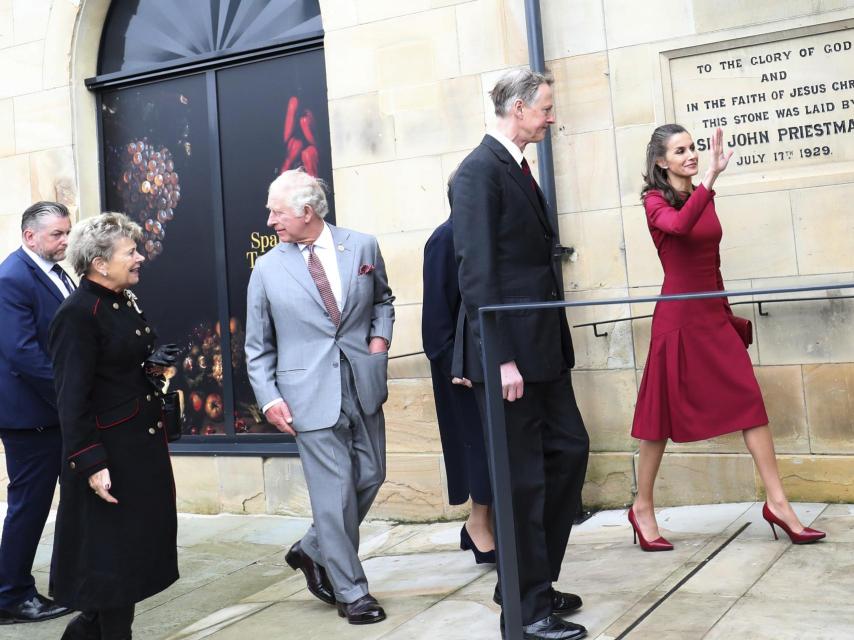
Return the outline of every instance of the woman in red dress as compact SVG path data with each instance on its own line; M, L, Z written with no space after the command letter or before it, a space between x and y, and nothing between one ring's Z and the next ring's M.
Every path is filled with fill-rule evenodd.
M653 487L667 441L688 442L703 440L740 430L765 487L767 499L762 511L776 538L775 523L796 543L813 542L826 534L803 526L787 500L779 475L771 432L762 397L744 342L725 297L699 300L658 302L653 316L650 348L634 416L632 435L640 440L637 496L627 516L644 551L671 550L673 545L660 536L654 513ZM649 228L664 270L663 294L724 290L720 267L719 244L723 233L715 210L713 185L719 174L725 170L733 152L723 151L723 132L719 127L712 138L710 163L700 185L695 188L691 179L698 174L698 155L690 134L679 125L670 124L656 128L647 147L647 169L642 195Z

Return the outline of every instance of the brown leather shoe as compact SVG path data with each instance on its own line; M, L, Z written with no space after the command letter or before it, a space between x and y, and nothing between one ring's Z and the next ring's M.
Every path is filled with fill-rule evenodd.
M300 570L304 574L309 592L322 601L331 605L335 605L336 601L333 588L324 568L315 562L301 549L299 540L286 553L285 559L288 565L295 570Z
M350 603L337 602L338 614L341 617L346 617L349 623L355 625L373 624L382 621L386 619L386 614L375 598L368 594L354 602Z

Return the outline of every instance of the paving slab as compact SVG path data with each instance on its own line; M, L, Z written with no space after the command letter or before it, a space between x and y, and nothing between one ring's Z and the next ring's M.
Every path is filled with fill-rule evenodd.
M766 600L761 598L745 597L730 609L705 636L703 640L732 640L733 638L755 640L850 640L854 635L854 609L850 605L842 607L837 604L827 605L801 598L794 600Z
M791 603L812 602L830 605L835 604L849 608L854 611L854 543L841 543L820 541L809 545L789 545L780 558L748 592L751 597L767 600L778 600ZM854 626L850 636L854 639Z
M382 601L388 617L384 622L371 625L351 625L337 615L334 608L315 599L308 601L286 601L273 604L252 615L209 636L213 640L237 640L277 638L298 638L302 640L375 640L384 636L426 609L437 601L437 596L387 597Z
M658 640L666 638L689 640L702 638L727 611L738 601L736 597L702 595L686 593L679 593L672 596L639 624L627 637L633 640ZM610 627L606 632L598 636L598 640L610 640L619 636L646 608L642 606ZM734 636L747 639L753 636ZM649 601L645 600L643 604L648 605Z
M827 505L827 507L816 520L814 520L811 526L820 530L826 531L827 535L827 540L834 542L854 542L854 505L841 504Z
M841 640L854 639L854 612L850 605L854 582L854 505L796 504L794 508L804 522L829 532L828 540L806 546L792 546L786 537L775 541L761 515L762 502L663 508L656 512L663 534L676 544L673 552L645 553L632 542L625 509L597 513L573 530L556 587L582 596L585 606L568 618L588 627L590 639L613 640L661 599L666 598L625 639L689 640L731 638L754 640L822 638ZM303 576L284 564L284 550L306 531L309 519L278 516L198 516L182 514L179 518L179 565L182 577L175 585L138 605L133 635L144 640L238 640L271 638L389 640L497 640L500 609L491 600L497 577L492 565L476 565L471 553L458 550L461 521L414 525L372 520L362 525L360 551L373 594L379 598L390 617L380 625L353 626L307 592ZM0 627L2 640L56 640L69 618L35 624ZM40 542L34 574L39 591L46 594L53 529L49 524ZM746 528L709 560L745 524Z

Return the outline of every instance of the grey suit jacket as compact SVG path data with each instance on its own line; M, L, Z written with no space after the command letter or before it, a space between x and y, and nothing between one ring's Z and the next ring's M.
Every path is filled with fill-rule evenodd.
M329 225L335 244L342 286L341 321L338 329L327 315L320 295L297 245L292 243L281 243L257 260L249 281L245 348L249 378L260 407L280 397L288 403L296 432L332 427L339 418L341 403L340 357L342 353L351 364L360 405L367 416L378 412L387 397L387 354L369 354L368 345L370 337L382 337L391 342L394 317L393 300L377 240L372 236Z

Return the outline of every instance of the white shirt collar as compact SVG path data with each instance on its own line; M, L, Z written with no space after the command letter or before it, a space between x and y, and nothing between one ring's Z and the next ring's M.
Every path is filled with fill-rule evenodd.
M496 129L491 129L486 133L491 136L504 146L520 167L523 159L523 154L519 147L508 138Z
M327 249L332 249L334 244L334 240L331 233L331 229L324 221L323 225L323 229L318 237L313 243L316 248ZM298 247L302 253L308 245L307 243L298 243Z
M22 245L23 250L45 273L49 275L52 271L53 268L56 263L50 261L43 258L31 250L27 246Z

